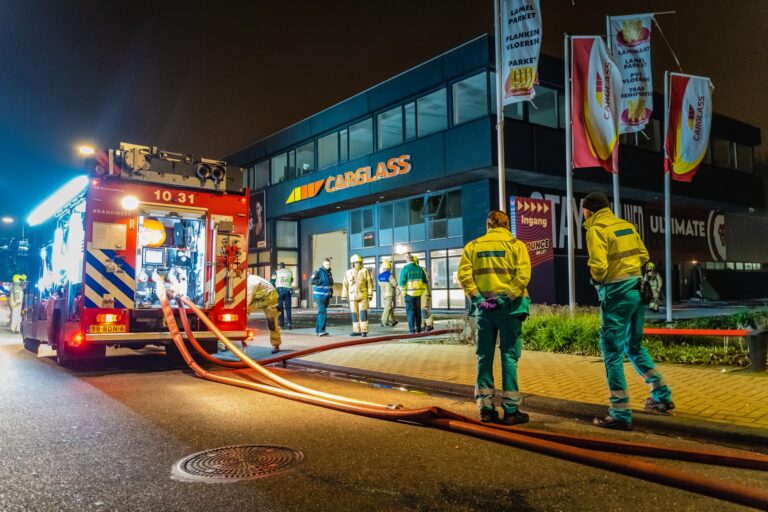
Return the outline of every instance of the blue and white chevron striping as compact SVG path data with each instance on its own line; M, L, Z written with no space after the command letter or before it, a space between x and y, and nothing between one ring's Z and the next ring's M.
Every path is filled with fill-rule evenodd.
M115 308L134 309L135 287L135 271L127 262L116 256L114 251L88 248L86 254L85 299L85 307L102 307L104 294L113 295ZM107 272L106 268L110 260L120 268L123 272Z

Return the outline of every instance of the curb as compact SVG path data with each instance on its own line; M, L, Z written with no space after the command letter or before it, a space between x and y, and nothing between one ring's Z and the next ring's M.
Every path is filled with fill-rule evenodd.
M633 415L633 425L639 430L678 437L693 438L699 441L707 440L724 444L742 446L748 445L751 450L768 454L768 430L688 418L649 413L634 410ZM462 398L467 401L473 401L474 386L424 379L393 374L306 361L298 359L287 361L287 367L292 368L317 370L332 373L350 379L363 380L392 387L403 387L436 394ZM576 418L589 422L595 417L601 417L606 414L607 406L541 396L530 394L523 394L523 407L528 411L569 418Z

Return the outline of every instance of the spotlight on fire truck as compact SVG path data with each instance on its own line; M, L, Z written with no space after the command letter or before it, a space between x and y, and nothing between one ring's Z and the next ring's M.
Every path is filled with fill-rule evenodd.
M139 199L135 196L130 195L122 198L121 202L121 206L126 210L133 211L137 209L139 205Z
M214 165L211 170L211 177L217 185L226 178L226 172L223 166L218 165Z
M60 209L80 194L89 185L89 178L84 175L73 178L34 209L27 218L27 223L31 226L35 226L44 222L55 214Z
M196 176L201 180L201 183L204 183L207 179L211 177L212 172L211 168L208 164L202 163L198 163L195 167Z

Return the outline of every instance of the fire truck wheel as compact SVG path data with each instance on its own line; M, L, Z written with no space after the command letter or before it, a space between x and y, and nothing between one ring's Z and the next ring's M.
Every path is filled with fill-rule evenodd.
M73 359L66 346L62 339L57 345L56 352L56 361L58 365L65 367L69 366L72 363Z
M34 354L38 354L40 343L40 341L27 338L23 339L24 348L28 351L32 352Z

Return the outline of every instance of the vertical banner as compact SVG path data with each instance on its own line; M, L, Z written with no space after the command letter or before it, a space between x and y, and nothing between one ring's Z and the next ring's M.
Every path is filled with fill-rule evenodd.
M250 197L249 212L249 222L248 243L249 249L257 249L266 247L266 223L265 200L265 190L252 193Z
M532 264L532 274L528 290L533 302L550 304L555 303L553 227L551 221L553 216L551 203L547 200L512 196L510 200L510 224L513 235L526 244Z
M501 46L502 50L501 69L503 80L503 96L502 100L504 105L533 99L535 93L533 84L538 83L537 69L542 35L542 24L539 0L501 0Z
M572 63L570 68L572 85L571 90L572 161L574 168L593 167L601 167L612 174L618 172L618 146L620 110L619 99L621 92L621 76L617 67L611 59L602 38L595 36L573 36L571 40Z
M620 98L620 133L634 133L642 130L649 121L653 110L653 94L651 66L651 25L653 18L652 14L610 17L610 36L612 40L613 56L622 78L622 86Z
M712 111L712 94L713 86L709 78L675 73L670 73L668 87L669 97L665 99L668 109L667 123L665 137L665 172L669 172L673 180L691 182L707 151L710 135Z

